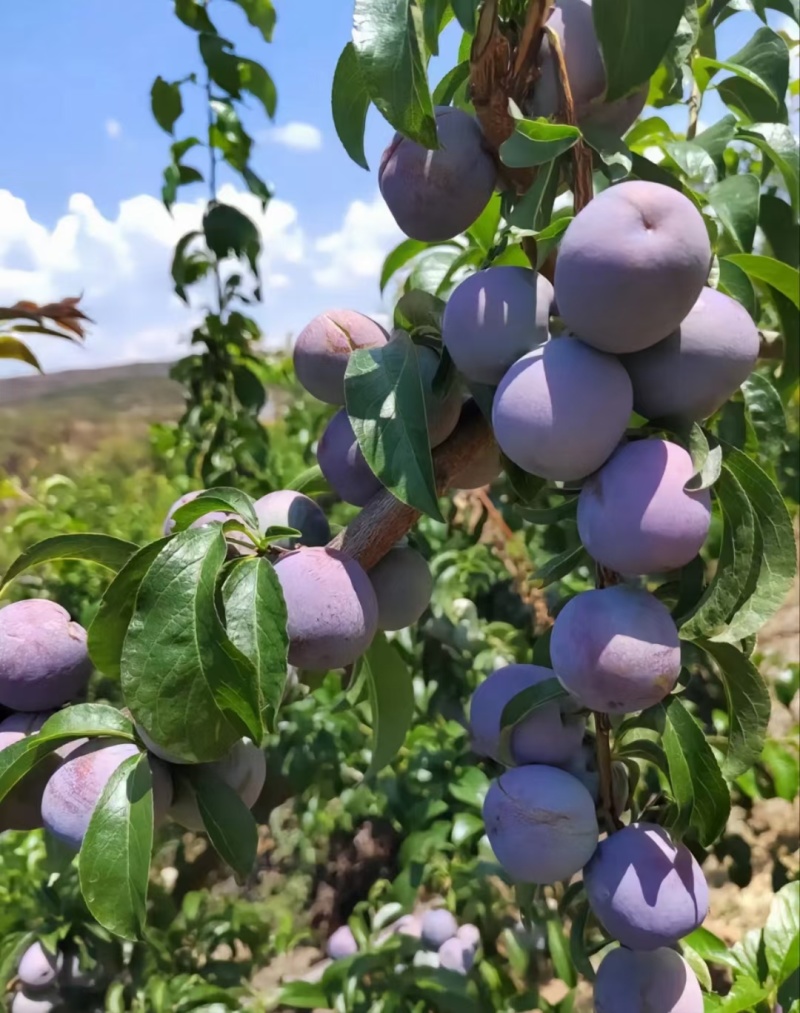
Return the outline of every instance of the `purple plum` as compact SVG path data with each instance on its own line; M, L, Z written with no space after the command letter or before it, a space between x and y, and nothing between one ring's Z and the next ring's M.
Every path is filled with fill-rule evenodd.
M486 269L470 275L455 288L446 305L442 326L442 339L458 370L471 382L493 386L498 384L513 363L548 340L550 308L553 297L553 287L545 277L523 267L499 266Z
M495 188L497 173L495 163L476 119L460 109L448 106L438 106L435 111L439 142L438 150L429 150L397 132L382 156L378 176L381 194L400 229L411 238L426 242L441 242L455 237L474 223L489 202Z
M6 830L30 830L42 827L41 806L42 795L49 779L59 765L59 756L55 752L41 762L17 784L0 803L0 833ZM27 713L12 714L0 723L0 751L39 730L52 711L39 714Z
M497 860L514 880L527 883L548 884L570 879L587 863L597 847L598 828L594 802L586 788L575 778L559 768L537 765L510 768L491 784L484 801L483 812L487 835Z
M275 571L281 584L288 611L289 663L303 669L322 671L344 667L356 661L369 646L377 631L378 617L378 602L368 576L358 563L340 551L319 547L300 549L284 556L275 564Z
M387 343L389 336L384 328L370 318L356 311L337 308L318 315L298 334L293 353L294 368L299 382L313 396L326 403L340 406L345 404L344 379L350 353L358 349L379 347Z
M339 960L353 956L358 952L358 945L353 934L351 929L347 925L343 925L334 931L328 940L326 948L328 956L333 960Z
M580 748L585 730L585 720L575 712L580 707L575 700L550 702L536 710L515 727L510 738L510 753L514 763L520 765L540 763L558 765L568 762ZM555 671L540 666L516 664L496 670L481 683L473 695L470 706L470 727L473 750L480 755L487 756L502 762L500 750L500 723L504 706L519 693L548 679L555 678Z
M262 534L271 526L292 527L300 532L300 538L287 537L272 544L285 548L293 548L300 544L311 546L323 546L331 539L331 533L329 523L321 507L313 500L299 492L288 490L279 490L262 496L255 503L255 509Z
M626 372L617 359L596 350L572 337L565 336L554 339L524 356L512 366L503 378L494 396L492 420L496 440L505 455L526 472L551 480L571 481L583 478L602 466L623 438L632 411L632 388Z
M140 752L136 744L96 738L74 751L49 780L42 797L42 816L45 828L61 842L76 851L80 848L95 808L111 776L124 761ZM152 774L155 824L161 823L172 800L172 783L169 771L159 760L151 757L149 761Z
M703 1013L704 1005L702 993L696 976L684 959L674 950L666 947L643 952L620 947L613 950L604 957L598 970L594 990L595 1013Z
M261 794L266 778L266 761L264 752L248 739L242 739L234 745L228 755L221 760L200 765L218 777L237 793L248 808L252 808ZM203 820L195 794L188 779L179 778L168 816L184 828L197 831L204 830Z
M394 631L406 628L418 621L429 605L433 588L433 580L427 561L413 548L402 546L393 548L370 570L368 575L378 601L378 629Z
M62 1008L61 998L57 991L33 992L23 989L16 992L11 1002L10 1013L52 1013L56 1010Z
M470 947L475 953L481 944L481 937L479 929L473 924L469 923L465 923L458 928L456 936L464 945Z
M635 180L619 183L600 193L576 216L563 235L555 270L555 295L561 317L572 332L601 351L620 354L636 352L658 342L672 333L691 310L708 278L711 261L710 242L702 216L693 203L678 190L656 183Z
M551 12L547 25L558 37L566 68L567 77L578 123L583 127L603 127L620 136L630 127L640 114L647 100L648 88L646 84L629 95L609 103L604 102L607 85L606 75L599 44L594 27L591 0L557 0ZM531 117L557 118L562 106L562 99L556 61L549 37L545 36L540 49L538 63L541 75L534 88Z
M318 443L317 454L318 463L326 479L342 500L356 506L365 506L383 487L380 481L368 465L359 447L346 411L342 409L330 419Z
M608 933L630 949L649 951L671 946L701 925L708 911L708 889L700 866L685 845L673 842L666 830L656 825L639 823L623 828L602 841L584 871L584 881L590 908Z
M563 685L588 709L615 714L624 714L645 709L663 700L674 688L681 670L681 650L677 628L666 606L648 591L620 583L608 588L586 591L571 599L557 615L552 632L550 651L553 667Z
M56 980L63 965L63 956L59 951L53 952L46 950L38 940L25 950L19 962L17 973L19 980L26 989L39 990L49 988Z
M747 378L756 365L760 344L758 329L749 314L740 303L719 291L706 287L689 313L673 334L649 348L621 358L633 384L635 411L649 419L668 418L691 422L700 421L714 414Z
M458 924L454 916L447 910L443 908L425 910L421 920L421 938L424 945L433 950L439 950L442 945L456 935L458 928Z
M590 555L603 566L625 575L640 575L677 569L689 563L699 552L707 536L710 524L711 502L709 490L688 491L683 488L694 472L690 456L681 446L665 440L647 439L629 443L621 447L602 468L583 485L579 498L577 518L579 535Z
M455 936L445 941L438 949L439 966L446 970L450 970L463 975L467 975L473 966L475 957L475 949Z
M92 668L86 645L86 631L77 623L72 621L68 612L55 602L44 599L31 599L13 603L0 609L0 704L16 711L34 712L55 709L81 695L85 690Z

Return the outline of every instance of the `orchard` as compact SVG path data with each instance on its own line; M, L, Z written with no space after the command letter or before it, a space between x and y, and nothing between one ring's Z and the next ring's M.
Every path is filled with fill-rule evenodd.
M237 53L216 27L222 0L175 0L174 13L199 48L188 77L152 84L152 116L170 139L162 200L171 209L182 186L207 185L202 226L179 239L170 268L176 294L195 310L211 291L215 302L192 333L192 352L172 369L186 400L178 423L153 427L153 451L168 479L169 500L148 530L44 527L6 566L0 610L0 836L42 844L41 909L0 912L0 978L11 1013L60 1010L333 1009L343 1013L541 1011L545 1013L798 1013L800 1009L800 896L796 837L772 876L769 899L738 941L724 940L707 922L721 873L742 887L743 833L758 801L798 800L797 664L778 677L758 637L796 590L797 417L800 370L797 82L789 79L796 43L774 23L799 21L795 0L359 0L331 85L332 122L348 156L370 173L404 240L388 254L375 284L395 293L388 323L367 307L333 305L299 330L288 362L264 354L247 306L261 297L258 226L219 194L216 175L225 169L268 208L273 192L250 165L254 142L238 114L245 100L274 118L277 89L264 66ZM320 877L326 848L338 869L349 853L368 871L316 924L260 888L294 864ZM84 337L75 299L54 308L19 302L0 321L18 321L0 349L38 366L24 342L31 329ZM291 953L302 939L317 945L320 961L266 995L249 975L259 953ZM280 3L236 0L256 44L280 43ZM93 600L76 616L59 574L92 574ZM367 164L364 126L373 105L388 138L379 164ZM264 426L265 388L283 385L291 394L285 420ZM757 15L761 25L736 53L723 49L732 23ZM214 871L216 892L190 870L204 861ZM455 38L458 62L441 74L440 60Z

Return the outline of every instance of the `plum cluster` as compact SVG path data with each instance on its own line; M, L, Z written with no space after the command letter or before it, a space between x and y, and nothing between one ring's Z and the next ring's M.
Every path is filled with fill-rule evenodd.
M274 564L286 605L290 664L305 671L325 671L350 666L367 650L378 631L396 631L416 623L430 603L433 585L426 559L402 538L368 573L348 554L326 546L331 538L331 528L320 505L297 491L281 490L263 496L254 503L261 535L273 527L292 528L299 533L270 543L278 550ZM234 557L255 553L256 547L246 534L235 532L227 534L229 550ZM165 535L173 530L173 513L201 492L195 490L174 502L163 525ZM192 528L232 519L233 515L213 510L192 522ZM352 434L346 414L335 415L325 432L342 420ZM353 455L358 454L364 470L374 478L359 452L353 435ZM343 385L346 356L338 383Z
M14 712L0 721L0 751L38 731L62 705L76 702L84 692L92 669L86 645L86 631L59 605L43 598L15 602L0 609L0 705ZM0 806L0 831L44 828L70 850L77 852L81 847L93 813L113 773L126 760L144 751L132 741L106 737L99 739L79 739L58 747L4 798ZM201 830L203 826L195 795L184 765L150 741L141 728L140 737L147 747L153 787L154 815L156 825L169 818L188 829ZM264 785L266 774L264 753L248 740L241 740L222 760L203 765L237 792L249 808L254 805Z
M597 1013L702 1013L703 1006L699 983L682 957L673 949L677 942L701 924L708 910L708 890L700 868L690 851L659 826L633 822L601 840L597 811L602 802L594 739L585 729L585 705L572 694L534 710L515 726L504 749L500 720L506 704L523 691L555 676L553 670L539 666L518 664L496 670L477 688L470 705L471 747L479 755L514 764L491 783L484 802L485 831L497 859L514 881L544 885L570 880L581 871L590 908L607 933L622 944L605 957L598 971L595 998ZM618 821L628 809L630 790L628 768L616 759L611 768L613 818Z
M76 948L63 944L53 951L40 942L36 941L26 948L20 958L16 971L17 987L10 1002L10 1013L49 1013L65 1008L65 1001L70 1008L83 1009L95 1008L94 1000L104 986L104 973L99 963L92 967L85 966Z
M476 119L457 107L439 106L434 109L439 145L433 152L398 133L384 151L379 168L379 189L397 224L408 237L425 242L444 242L467 230L485 209L498 183L497 165ZM600 128L620 136L632 125L645 105L648 89L646 85L624 98L609 103L605 101L607 82L601 51L594 27L591 0L557 0L550 12L548 27L558 39L578 125L585 129ZM549 35L544 37L537 56L537 83L529 113L534 118L556 119L560 111L562 88L558 73L558 63Z
M467 976L473 966L481 944L480 932L476 926L470 923L460 925L452 913L444 908L430 908L420 915L415 913L403 916L387 928L378 939L379 943L392 935L398 934L419 940L420 948L414 956L412 965L440 968ZM360 949L349 925L343 925L331 934L326 946L328 957L333 960L339 960L356 955Z

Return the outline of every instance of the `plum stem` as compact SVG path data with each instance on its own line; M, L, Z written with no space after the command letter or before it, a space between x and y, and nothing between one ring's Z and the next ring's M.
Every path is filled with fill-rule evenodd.
M420 516L420 511L396 499L389 491L383 489L372 498L353 521L330 542L328 547L342 551L359 562L367 571L383 558L399 539L410 531ZM482 453L493 438L489 424L474 401L468 401L464 408L458 425L452 435L432 453L438 494L443 494L466 465Z
M611 724L609 714L601 712L594 712L595 724L595 742L597 766L599 779L601 810L609 835L623 826L615 811L613 793L612 759L610 741ZM596 569L595 583L598 590L621 583L622 579L619 574L598 565Z

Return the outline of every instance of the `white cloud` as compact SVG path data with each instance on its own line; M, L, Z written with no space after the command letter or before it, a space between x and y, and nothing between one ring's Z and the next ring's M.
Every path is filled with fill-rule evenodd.
M313 272L313 280L323 288L333 289L345 286L355 278L372 278L377 281L383 260L388 252L405 237L396 224L380 195L376 194L370 202L356 200L349 205L340 230L317 239L314 247L316 252L322 255L322 262Z
M260 133L259 140L275 143L296 151L308 152L319 151L323 144L323 137L321 131L316 127L308 123L293 121L282 126L274 127Z
M189 309L173 293L169 271L174 245L183 233L200 227L203 202L178 202L171 217L156 197L139 194L121 202L114 213L106 217L87 194L72 194L64 213L52 226L34 220L24 201L7 190L0 190L0 306L24 299L45 302L83 293L82 307L95 323L89 328L85 349L44 338L34 338L31 343L48 371L141 360L172 359L185 352L187 339L211 296L211 286L194 296ZM288 334L296 334L316 314L336 306L351 306L382 320L387 309L378 292L378 274L386 253L403 238L378 194L371 200L356 200L344 209L340 229L325 235L308 235L293 204L273 198L264 214L256 197L227 185L219 189L220 200L237 206L257 223L264 248L260 262L264 302L248 307L271 345L284 346ZM18 366L0 362L0 375L19 372Z
M122 127L118 120L111 118L106 120L104 125L107 136L112 139L116 139L120 137L122 133Z

